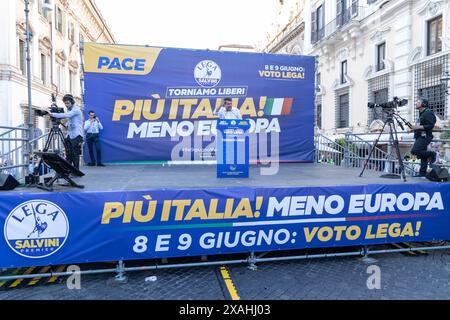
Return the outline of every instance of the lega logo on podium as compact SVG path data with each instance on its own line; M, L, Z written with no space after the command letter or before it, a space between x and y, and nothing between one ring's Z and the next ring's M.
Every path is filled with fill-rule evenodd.
M57 252L64 244L68 236L69 230L69 226L67 217L64 211L58 206L50 201L42 200L32 200L19 205L11 211L6 220L4 228L4 235L7 242L11 249L18 254L24 257L34 259L47 257Z

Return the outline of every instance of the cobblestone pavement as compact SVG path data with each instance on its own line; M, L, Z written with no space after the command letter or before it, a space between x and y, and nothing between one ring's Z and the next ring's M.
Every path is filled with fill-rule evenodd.
M383 254L371 256L376 261L366 261L359 257L330 258L277 262L259 263L256 271L249 270L246 265L236 265L228 266L229 273L239 296L242 300L265 299L275 300L334 299L450 299L450 250L430 252L426 255L418 255L410 256L397 253ZM82 275L81 280L81 290L69 290L66 285L66 279L60 278L56 283L12 289L0 289L0 300L19 299L49 299L53 300L74 299L117 299L121 300L136 299L140 300L151 299L221 300L230 299L230 295L219 270L220 266L205 267L166 269L161 269L154 271L140 271L127 273L129 280L125 283L117 283L114 279L114 274ZM378 266L381 271L381 289L368 290L366 283L369 275L367 268L372 265ZM157 276L157 281L144 281L149 276Z

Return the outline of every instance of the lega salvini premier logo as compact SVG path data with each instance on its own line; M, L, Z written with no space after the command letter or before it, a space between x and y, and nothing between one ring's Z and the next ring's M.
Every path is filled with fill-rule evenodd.
M222 76L221 69L218 64L211 60L203 60L197 64L194 70L194 76L198 84L203 87L214 87L219 84Z
M4 228L4 235L7 242L11 249L18 254L24 257L31 258L43 258L51 255L58 251L64 244L67 238L69 230L68 220L66 215L60 207L53 203L45 200L32 200L19 205L11 211L6 220Z

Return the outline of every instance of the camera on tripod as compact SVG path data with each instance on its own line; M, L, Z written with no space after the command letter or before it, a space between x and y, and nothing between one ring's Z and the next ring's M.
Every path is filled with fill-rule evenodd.
M51 95L52 100L52 104L51 105L48 109L48 111L46 110L36 110L36 113L37 115L42 117L50 114L51 113L64 113L64 109L57 106L56 102L56 98L54 94ZM60 119L57 119L53 117L51 117L52 122L60 124Z
M406 105L408 104L408 100L406 99L399 99L398 97L394 97L392 101L387 102L378 104L376 103L369 102L367 107L373 109L373 108L392 109L396 109L397 107L401 107Z

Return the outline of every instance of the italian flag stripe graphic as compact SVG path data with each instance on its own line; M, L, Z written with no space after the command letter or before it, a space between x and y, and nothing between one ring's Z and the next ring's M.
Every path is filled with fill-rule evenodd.
M281 113L283 105L283 100L285 100L281 98L278 98L274 99L274 105L273 103L272 114L270 115L281 115Z
M267 98L266 106L264 112L267 115L271 115L272 113L272 109L274 101L274 99L273 98L269 98L268 100Z
M292 110L293 98L268 98L266 104L264 111L265 115L277 116L278 115L288 115L290 114Z
M285 98L283 103L282 112L281 114L284 115L289 115L291 112L293 102L293 98Z

